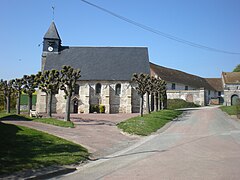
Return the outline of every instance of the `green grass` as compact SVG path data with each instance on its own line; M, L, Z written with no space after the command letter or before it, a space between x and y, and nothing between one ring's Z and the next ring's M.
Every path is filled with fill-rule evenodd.
M67 127L74 128L74 123L70 121L66 121L60 120L53 118L30 118L29 116L23 115L10 114L0 113L0 120L27 120L31 121L44 123L53 125L63 127Z
M7 124L0 122L0 142L1 146L0 151L0 174L9 174L18 171L28 169L43 167L53 165L63 165L75 163L84 161L88 158L89 154L87 150L81 146L49 134L45 133L25 127Z
M153 112L150 114L146 114L142 117L138 116L127 120L118 124L117 126L125 132L129 133L130 134L134 134L144 136L150 135L151 133L155 132L169 122L181 114L182 114L182 112L174 110L164 110L157 112Z
M168 109L172 109L173 111L173 109L188 108L200 107L200 106L191 102L186 102L185 100L181 99L168 99L167 102L167 107Z
M237 115L238 109L237 107L239 106L221 106L220 109L230 115Z
M33 121L38 122L49 124L62 127L67 127L74 128L74 123L70 121L56 120L58 119L52 118L36 118L34 119L33 120Z

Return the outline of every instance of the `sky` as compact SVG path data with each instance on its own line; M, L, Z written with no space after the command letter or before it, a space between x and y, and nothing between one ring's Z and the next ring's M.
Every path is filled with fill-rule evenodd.
M26 74L34 74L41 70L41 58L43 37L53 20L53 15L52 6L55 6L54 17L54 21L56 25L62 41L62 45L69 46L127 46L147 47L150 61L159 65L179 70L196 75L210 78L221 77L221 72L230 72L240 63L240 0L88 0L88 1L129 19L164 33L189 41L209 47L226 51L235 52L239 54L233 54L221 53L197 48L175 41L140 28L108 14L85 3L80 0L43 0L39 1L29 0L0 0L0 50L1 54L0 59L0 79L10 79L19 78Z

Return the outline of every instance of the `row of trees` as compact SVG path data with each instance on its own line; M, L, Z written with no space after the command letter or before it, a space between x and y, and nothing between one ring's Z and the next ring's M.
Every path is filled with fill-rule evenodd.
M66 103L66 107L65 120L70 121L70 103L72 94L77 80L81 77L79 69L74 69L70 66L63 66L60 71L56 70L48 70L43 72L39 72L34 75L24 75L23 78L10 80L9 81L5 80L0 80L0 89L3 93L5 101L7 113L10 113L11 94L14 94L17 98L17 104L16 108L17 114L20 114L20 107L21 95L23 92L27 94L29 98L28 99L28 113L32 108L32 98L33 94L36 90L38 88L47 94L48 99L47 106L47 114L50 118L52 115L52 99L53 95L57 93L59 89L63 90L65 94L65 98L67 99Z
M166 90L166 83L165 81L160 79L161 78L156 78L147 74L139 73L141 74L133 74L132 81L136 83L137 85L136 89L141 98L140 103L140 112L141 116L143 116L144 96L146 93L146 108L148 113L151 113L150 103L149 96L154 97L154 101L153 99L154 105L154 111L160 110L163 109L166 104L167 97Z

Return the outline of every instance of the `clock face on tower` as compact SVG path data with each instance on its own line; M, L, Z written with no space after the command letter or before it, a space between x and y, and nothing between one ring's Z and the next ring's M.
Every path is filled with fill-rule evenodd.
M53 47L49 46L48 49L48 51L52 52L53 51Z

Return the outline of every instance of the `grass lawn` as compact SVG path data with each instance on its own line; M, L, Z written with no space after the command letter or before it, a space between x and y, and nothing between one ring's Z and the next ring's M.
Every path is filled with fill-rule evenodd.
M74 128L74 123L70 121L66 121L60 120L53 118L31 118L28 116L24 115L8 114L4 113L0 113L0 120L26 120L38 122L49 124L62 127L67 127Z
M27 169L37 168L52 165L63 165L75 163L79 162L84 161L88 158L89 154L87 150L81 146L55 136L25 127L7 124L0 122L0 142L1 146L0 151L0 174L10 174L10 173L22 170Z
M130 133L128 134L133 134L145 136L149 135L154 132L155 132L169 122L181 114L182 114L182 112L174 110L161 110L163 111L153 112L150 114L146 114L142 117L140 117L140 116L129 119L118 124L117 126L125 132Z
M237 115L237 111L238 113L240 110L239 106L221 106L220 109L230 115Z

